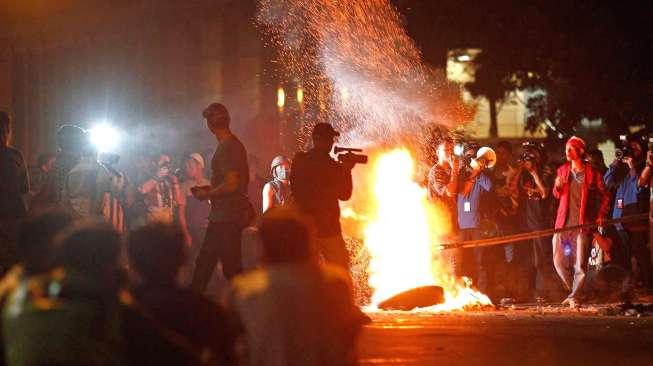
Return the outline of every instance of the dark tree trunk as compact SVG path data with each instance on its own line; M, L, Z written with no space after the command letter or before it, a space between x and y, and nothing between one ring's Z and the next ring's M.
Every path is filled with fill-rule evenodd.
M497 98L492 95L488 95L487 99L489 104L490 118L489 137L494 138L498 137L498 129L497 114L497 110L496 106Z

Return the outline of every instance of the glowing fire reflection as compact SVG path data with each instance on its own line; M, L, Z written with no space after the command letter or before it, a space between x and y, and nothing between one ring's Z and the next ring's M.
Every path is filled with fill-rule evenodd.
M426 189L415 182L415 163L409 151L405 149L398 149L381 155L375 160L373 168L374 205L371 209L368 223L364 231L364 243L370 254L369 281L373 289L372 307L394 295L419 286L436 285L443 287L445 294L445 303L429 308L421 309L428 311L439 311L461 309L492 304L489 298L483 294L473 290L466 279L455 279L450 275L442 254L436 247L436 243L451 232L451 224L446 218L441 209L428 201Z

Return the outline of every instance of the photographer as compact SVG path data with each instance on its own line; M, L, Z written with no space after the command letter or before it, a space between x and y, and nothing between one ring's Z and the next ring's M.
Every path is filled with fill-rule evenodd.
M604 177L605 185L615 192L612 218L616 219L631 215L635 215L647 212L649 195L645 182L640 182L640 174L644 169L645 164L644 155L644 149L641 139L632 136L628 138L621 136L623 146L617 150L615 159L610 165ZM647 247L647 226L643 223L634 223L630 224L614 224L622 242L622 246L625 251L625 258L629 261L625 267L630 269L633 281L645 287L651 287L650 277L651 273L650 257Z
M327 262L331 262L349 271L349 256L341 233L339 201L347 201L351 196L353 187L351 171L355 163L348 161L343 163L336 161L329 155L333 147L335 137L340 135L331 125L324 123L317 123L312 132L313 148L307 152L298 152L293 160L290 181L293 198L299 209L311 219L317 231L316 236L317 247Z
M469 166L462 166L460 185L457 195L457 216L461 239L463 241L477 240L482 239L481 220L481 214L480 209L482 196L492 190L492 182L490 178L484 171L488 166L486 159L476 158L478 159L471 159ZM487 258L485 258L485 248L481 247L473 248L473 254L475 266L475 282L479 290L483 292L487 292L488 286L488 277ZM462 257L455 259L454 273L458 276L461 272ZM465 156L473 156L474 149L468 147L465 152ZM479 155L483 155L483 151L493 151L486 147L479 149ZM496 160L496 155L493 160Z
M524 151L518 162L517 171L513 179L518 193L518 212L517 216L523 220L518 223L529 231L536 231L548 228L547 223L545 202L548 190L544 181L541 167L544 159L542 151L538 145L526 142L523 146ZM546 269L549 268L550 258L550 245L542 238L534 238L532 242L531 267L529 281L534 292L534 298L544 297ZM536 271L533 276L532 270Z
M457 192L459 159L454 153L454 144L453 139L447 137L438 145L437 152L438 161L430 170L428 176L428 196L430 201L442 205L446 210L453 228L455 229L456 225L456 219L454 214L455 208L455 199Z
M140 225L153 222L173 223L174 209L179 201L180 193L179 180L171 173L171 160L169 155L165 154L161 154L151 161L152 171L151 176L141 183L138 190L144 201L146 211L144 217L140 217Z
M80 153L78 161L65 177L63 186L62 199L62 205L77 218L98 218L103 216L104 202L104 196L105 192L111 192L112 186L112 175L97 159L97 152L90 142L87 132L84 139L78 143L81 145L75 147Z
M650 262L653 263L653 135L650 135L649 137L647 157L646 160L646 165L640 176L639 181L640 186L646 187L647 185L649 188L649 192L650 196L649 203L649 231L648 246ZM653 282L653 272L651 275L651 282Z

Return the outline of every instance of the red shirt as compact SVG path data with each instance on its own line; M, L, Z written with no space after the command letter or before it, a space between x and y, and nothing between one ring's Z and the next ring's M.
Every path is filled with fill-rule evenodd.
M585 219L589 215L596 215L596 218L605 218L608 212L608 208L610 197L604 186L603 178L600 172L593 168L589 164L585 164L584 177L581 192L578 225L586 224ZM565 228L568 211L570 195L570 179L575 179L571 175L571 165L568 161L557 169L557 176L561 178L564 183L561 189L553 187L553 196L560 200L555 223L555 229ZM591 211L587 212L588 208Z

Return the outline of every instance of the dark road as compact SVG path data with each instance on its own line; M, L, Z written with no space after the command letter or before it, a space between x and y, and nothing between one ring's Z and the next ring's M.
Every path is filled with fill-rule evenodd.
M593 365L653 365L653 317L611 317L559 311L542 315L533 310L496 312L434 314L386 313L370 314L374 321L364 329L359 346L361 365Z

